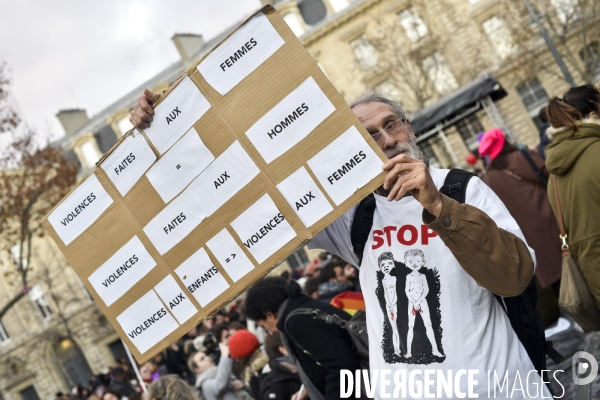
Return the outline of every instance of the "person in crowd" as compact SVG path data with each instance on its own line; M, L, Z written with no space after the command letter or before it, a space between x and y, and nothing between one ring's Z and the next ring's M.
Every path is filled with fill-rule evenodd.
M325 302L329 302L335 296L345 291L349 290L349 286L347 283L342 264L331 260L328 264L321 269L321 273L319 277L318 295L318 299Z
M313 299L317 299L318 297L318 290L320 283L320 279L317 277L313 277L305 281L304 285L302 290L304 294Z
M215 351L210 354L202 352L195 352L190 355L188 362L188 367L196 376L195 386L204 400L234 400L238 399L249 400L253 398L244 390L244 384L239 380L232 379L233 359L229 357L229 350L227 344L221 343L219 345L220 353Z
M540 120L543 124L539 129L539 134L540 142L537 147L537 152L541 158L545 160L546 157L545 152L548 146L553 140L546 134L547 130L550 126L547 115L547 106L540 108L538 115Z
M120 367L117 367L112 370L111 376L112 378L109 386L107 392L119 393L119 396L127 397L136 391L129 381L129 377L124 369ZM103 400L107 400L103 396Z
M533 250L528 247L517 224L499 198L478 178L471 179L466 190L466 201L463 205L439 192L448 171L429 166L416 144L416 137L402 108L392 101L374 93L366 93L349 106L389 160L381 166L386 173L384 184L376 190L372 234L366 244L361 261L354 252L351 236L351 226L356 208L352 208L315 236L308 247L329 251L363 269L360 274L369 330L370 364L372 369L402 370L408 373L434 363L445 370L471 369L505 371L508 379L527 375L534 367L502 308L492 295L516 296L522 293L532 279L535 263ZM269 279L259 280L248 292L246 315L271 332L280 331L298 341L303 337L312 339L302 343L311 356L290 345L290 355L297 356L303 383L316 383L309 391L326 398L338 398L340 391L339 369L359 370L358 362L352 353L350 343L337 326L313 326L319 320L298 316L285 323L288 313L300 305L314 301L287 286L280 288ZM442 357L433 355L430 348L414 349L409 359L396 354L390 339L391 329L382 311L381 278L377 260L382 252L392 252L395 262L391 273L397 276L398 293L403 293L407 272L403 265L403 254L414 247L422 250L430 267L425 270L435 339ZM154 112L152 105L159 96L146 90L132 109L130 120L135 127L143 129L150 126ZM401 338L406 337L408 315L396 318ZM482 382L470 389L475 394L486 395L488 387ZM324 332L337 327L328 333L339 338L330 344ZM468 391L466 379L455 388L462 392ZM524 385L531 390L538 390L530 381ZM302 374L302 367L310 374L310 382ZM539 396L548 396L549 392L544 387ZM464 346L466 336L474 346ZM376 386L374 395L379 396L380 386ZM425 335L415 328L415 336ZM407 235L397 235L398 228ZM319 308L325 308L324 303L318 302ZM399 301L407 301L403 294ZM333 308L332 313L343 312ZM465 324L465 314L470 316Z
M221 309L214 315L214 325L218 325L225 324L229 323L227 314L225 310Z
M260 344L257 337L252 333L247 330L238 330L230 339L228 343L230 355L240 367L236 368L246 387L250 389L252 395L255 399L259 399L259 387L260 375L264 367L268 362L268 358L266 354L260 350Z
M230 337L236 333L238 331L242 329L247 329L247 325L244 323L237 321L233 321L228 324L228 329Z
M169 374L165 361L164 354L161 352L153 358L153 361L156 366L155 372L154 372L153 376L153 380L157 380L159 377L168 375Z
M265 338L264 348L269 360L268 364L263 369L260 381L260 392L257 400L289 399L300 390L301 384L300 378L298 374L298 369L294 364L283 344L279 332L272 334Z
M189 385L184 380L177 376L172 375L168 375L160 378L148 386L148 390L146 400L196 400Z
M600 93L594 85L584 85L569 89L561 98L553 97L548 104L548 119L551 125L546 133L554 139L546 150L546 165L550 173L556 175L556 181L568 242L570 249L595 300L600 309L600 218L600 163L598 159L600 152ZM548 194L555 216L557 213L553 180L549 181Z
M214 335L218 343L223 343L227 344L231 336L229 332L228 323L223 323L221 324L215 325L211 330L211 331Z
M271 334L280 333L287 351L298 367L302 382L305 384L309 397L317 399L322 398L331 399L340 398L340 369L360 370L359 362L353 351L353 344L347 332L339 327L311 317L307 315L299 315L287 318L293 311L301 308L318 309L348 321L350 316L345 312L326 303L314 300L301 293L301 287L295 282L288 283L280 278L263 278L250 287L246 296L247 316Z
M155 379L154 379L153 375L157 369L157 365L151 361L144 363L139 369L141 377L144 383L144 384L148 385L152 383Z
M358 268L349 263L345 261L341 262L346 283L350 286L350 290L357 291L361 291L359 279L358 274Z
M124 397L128 397L129 396L125 396L120 392L116 391L112 389L107 389L109 390L104 391L102 395L101 400L120 400ZM131 392L130 395L131 395L137 392Z
M557 309L561 274L561 245L559 228L548 199L546 186L548 175L543 159L533 151L526 149L521 150L507 140L501 129L493 128L484 134L480 143L479 149L480 155L489 157L490 161L487 167L487 172L482 179L496 194L502 201L519 225L529 246L535 250L537 261L535 276L542 288L551 288L555 292L553 309ZM527 156L535 163L536 169L528 162ZM542 315L546 314L545 309L540 309ZM546 324L554 322L545 318Z

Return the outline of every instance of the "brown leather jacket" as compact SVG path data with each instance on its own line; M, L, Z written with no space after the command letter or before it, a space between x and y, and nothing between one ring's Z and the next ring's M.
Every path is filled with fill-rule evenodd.
M527 246L520 238L505 230L498 228L494 221L482 211L467 204L462 204L442 194L442 211L437 218L424 209L422 217L423 222L436 232L455 257L464 270L481 286L496 294L506 297L519 295L525 290L533 275L534 269L534 264Z

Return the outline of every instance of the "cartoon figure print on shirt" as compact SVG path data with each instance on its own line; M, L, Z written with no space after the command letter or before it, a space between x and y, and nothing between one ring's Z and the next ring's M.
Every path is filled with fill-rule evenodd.
M402 258L403 262L397 262L391 252L384 252L380 254L378 259L377 284L376 294L385 317L384 322L384 332L381 344L385 361L391 363L430 364L436 362L442 362L445 358L442 346L442 333L440 305L440 283L437 268L426 265L426 257L421 249L412 249L405 252Z

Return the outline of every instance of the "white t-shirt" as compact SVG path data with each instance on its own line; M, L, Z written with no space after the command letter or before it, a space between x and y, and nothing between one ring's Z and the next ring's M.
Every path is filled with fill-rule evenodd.
M526 352L516 336L504 311L491 292L481 287L464 270L438 236L422 222L423 207L411 196L389 203L385 197L375 195L377 204L372 229L365 248L359 277L365 301L370 351L371 380L377 379L375 398L442 398L469 397L469 375L471 379L471 391L480 398L495 398L503 398L520 399L543 398L539 388L543 387L545 397L549 395ZM467 185L466 203L475 206L491 217L498 226L525 240L517 224L499 198L480 179L473 177ZM355 207L315 236L310 246L329 251L356 265L358 261L352 247L350 233ZM448 171L430 167L430 173L438 189L442 186ZM381 388L381 376L389 382L386 390ZM451 388L441 385L451 379ZM405 385L394 383L395 373L397 380Z

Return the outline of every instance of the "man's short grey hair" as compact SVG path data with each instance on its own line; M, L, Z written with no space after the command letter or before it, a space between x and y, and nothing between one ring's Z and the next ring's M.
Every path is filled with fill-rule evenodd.
M399 119L406 118L406 114L400 105L388 98L370 89L364 93L360 96L351 102L349 106L352 109L357 106L362 104L366 104L374 102L377 102L390 105L394 111L394 112Z

